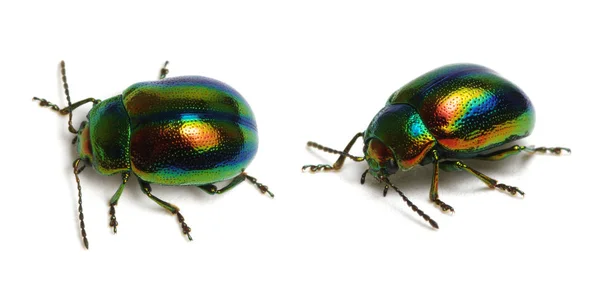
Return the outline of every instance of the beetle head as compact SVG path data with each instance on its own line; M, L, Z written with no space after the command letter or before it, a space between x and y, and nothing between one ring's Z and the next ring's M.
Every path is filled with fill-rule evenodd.
M92 148L90 138L90 129L88 121L83 121L81 124L77 133L76 142L78 154L81 159L88 161L92 161Z
M399 168L397 162L391 149L380 140L376 138L370 138L367 142L364 148L365 158L370 168L370 173L377 178L381 176L388 176L396 173Z

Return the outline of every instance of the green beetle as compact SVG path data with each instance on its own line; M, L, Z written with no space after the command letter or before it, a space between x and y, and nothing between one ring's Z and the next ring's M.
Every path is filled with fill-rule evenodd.
M61 69L64 91L69 105L62 109L44 99L35 98L41 106L48 107L64 115L69 115L69 131L77 135L73 142L77 146L79 157L74 161L73 168L78 188L79 204L79 214L81 233L85 247L89 247L83 219L79 174L86 165L80 166L81 162L90 163L97 172L103 175L122 174L122 183L110 201L110 225L117 233L115 207L131 174L136 175L143 192L156 203L176 215L184 233L191 240L190 229L177 207L152 195L150 184L197 186L211 194L221 194L247 179L263 192L273 196L266 186L244 172L254 157L258 147L258 136L254 116L248 104L240 94L225 83L201 76L188 76L167 78L166 62L160 73L159 81L140 82L129 87L120 95L102 101L90 98L71 104L63 60ZM78 131L72 126L72 111L82 105L90 102L94 105ZM219 189L213 183L230 180L228 184Z
M384 197L390 187L397 191L407 204L433 227L438 228L437 223L410 201L387 177L401 170L406 171L418 165L434 164L432 183L429 195L430 199L444 211L454 212L453 208L439 199L438 194L439 169L447 171L465 171L477 177L490 187L504 190L514 195L525 195L522 191L515 187L502 184L465 164L459 159L499 160L523 151L530 152L548 152L559 154L564 151L571 153L567 148L528 147L516 145L506 149L496 149L500 146L528 136L533 130L535 119L535 113L530 100L519 88L493 71L485 67L471 64L457 64L441 67L431 71L415 79L392 94L385 105L373 119L365 131L356 134L343 151L339 151L308 141L308 146L341 155L333 165L307 165L302 168L315 172L321 170L340 170L347 156L356 161L367 161L369 167L360 178L362 184L368 172L381 182L385 183ZM364 157L351 156L348 152L359 137L364 139Z

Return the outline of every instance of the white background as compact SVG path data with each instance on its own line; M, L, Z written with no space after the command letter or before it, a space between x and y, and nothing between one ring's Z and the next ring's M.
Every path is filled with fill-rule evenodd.
M244 1L207 4L168 1L128 4L28 3L0 3L2 110L2 209L0 213L0 287L5 288L125 288L160 287L181 288L485 288L598 287L598 181L597 174L600 44L598 7L583 2L553 3L466 2L405 4L304 1L297 3ZM270 187L277 196L273 200L258 193L256 188L246 183L221 196L210 196L195 188L153 186L156 195L179 206L192 230L193 242L186 241L175 218L142 195L135 181L129 183L117 208L119 234L113 235L108 226L108 200L119 185L119 176L103 177L88 169L81 174L90 251L82 249L76 217L76 185L70 168L75 155L65 118L30 101L32 96L44 97L62 106L66 103L59 81L58 62L65 59L72 99L111 97L135 82L155 79L164 60L170 60L170 75L202 75L225 81L245 96L256 114L261 139L259 151L248 172ZM337 157L304 147L309 139L341 150L355 133L363 130L393 91L425 72L442 65L459 62L477 63L490 67L521 87L536 106L537 122L533 134L519 144L571 147L572 156L518 155L501 162L467 162L502 182L518 186L528 194L523 199L490 189L467 173L441 173L440 196L457 210L453 216L442 213L427 200L432 167L421 167L392 178L410 199L439 223L440 230L432 230L393 193L383 199L380 186L371 177L363 187L358 181L367 164L348 161L340 173L300 173L303 164L332 163ZM88 106L75 114L76 124L84 119ZM360 143L352 152L360 155Z

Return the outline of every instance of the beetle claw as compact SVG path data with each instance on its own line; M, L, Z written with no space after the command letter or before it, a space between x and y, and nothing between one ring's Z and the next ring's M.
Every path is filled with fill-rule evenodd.
M496 185L495 186L495 187L507 192L514 196L518 193L519 194L523 197L524 197L525 193L518 188L513 186L509 186L501 183Z

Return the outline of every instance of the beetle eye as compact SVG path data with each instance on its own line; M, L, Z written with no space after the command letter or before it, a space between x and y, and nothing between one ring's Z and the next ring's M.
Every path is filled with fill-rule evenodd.
M385 168L387 173L391 175L396 173L397 172L399 168L395 160L395 159L391 158L393 159L389 159L386 163L386 168Z

